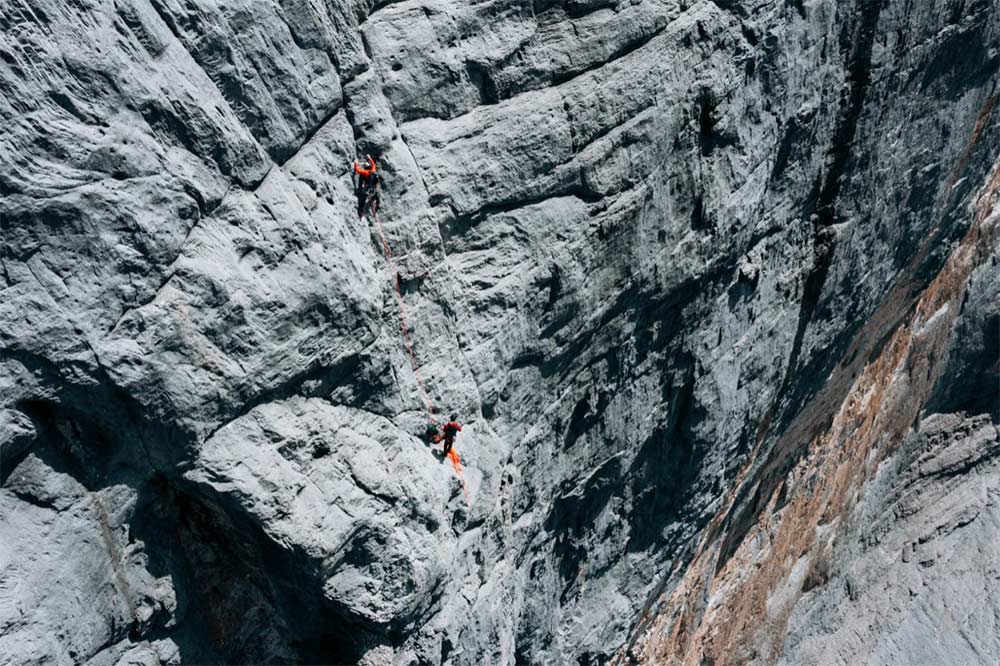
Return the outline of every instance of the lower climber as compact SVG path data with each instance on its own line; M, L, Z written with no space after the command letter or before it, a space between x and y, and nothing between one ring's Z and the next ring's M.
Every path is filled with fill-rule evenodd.
M380 202L379 186L380 178L375 160L370 155L366 155L367 162L365 167L360 166L359 162L354 160L352 178L354 182L355 194L357 198L359 219L363 218L370 201L374 210L377 210Z
M456 420L458 415L454 414L450 414L450 421L444 425L443 432L443 439L444 443L443 448L443 454L448 455L453 447L456 436L462 429L461 425Z

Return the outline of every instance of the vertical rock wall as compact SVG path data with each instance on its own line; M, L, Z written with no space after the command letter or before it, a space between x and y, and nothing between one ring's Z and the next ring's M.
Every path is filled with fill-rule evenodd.
M992 628L997 438L996 185L1000 12L991 0L521 1L454 2L13 0L0 9L0 588L0 664L240 663L489 664L537 663L934 661L940 648L987 662L998 648ZM356 219L349 163L368 152L385 175L380 224L399 276L393 274L373 219ZM454 412L465 426L457 444L464 478L417 437L429 420ZM933 648L928 618L965 616L950 608L971 591L980 596L966 641ZM416 365L402 342L398 287Z

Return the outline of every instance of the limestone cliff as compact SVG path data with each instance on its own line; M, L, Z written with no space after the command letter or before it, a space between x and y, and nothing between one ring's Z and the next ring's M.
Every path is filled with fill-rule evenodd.
M994 664L1000 656L1000 241L1000 5L987 0L7 0L0 16L0 664L732 664ZM380 212L357 219L350 163L370 152L384 177ZM456 446L462 474L419 436L428 422L454 412L464 426Z

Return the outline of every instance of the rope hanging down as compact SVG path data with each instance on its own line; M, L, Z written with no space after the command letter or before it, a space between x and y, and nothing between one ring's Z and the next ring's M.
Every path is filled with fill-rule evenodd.
M385 254L394 275L396 296L399 307L402 332L406 348L409 355L419 390L424 401L431 422L436 428L439 424L435 414L434 406L421 376L410 338L407 324L399 274L381 225L373 201L370 208ZM459 456L455 450L451 449L447 455L459 479L467 506L471 506L467 485L463 474Z
M373 201L370 207L376 227L388 261L393 272L395 283L396 296L399 307L401 326L405 345L410 358L417 384L430 418L430 422L436 426L438 425L433 403L425 387L413 349L407 324L399 274L381 225Z

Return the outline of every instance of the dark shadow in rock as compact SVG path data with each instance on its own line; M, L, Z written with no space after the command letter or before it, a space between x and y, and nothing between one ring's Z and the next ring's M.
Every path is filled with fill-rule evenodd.
M36 436L29 450L53 470L70 475L88 490L92 492L116 483L133 484L135 474L130 464L135 462L130 451L124 449L116 438L89 415L71 407L43 400L24 400L16 406L30 418L35 428Z
M738 280L732 284L728 291L728 306L731 311L735 311L738 305L742 302L748 300L754 294L754 285L747 281L743 280Z
M703 447L699 447L690 427L705 417L704 409L692 401L693 377L689 372L670 400L670 414L665 425L655 430L641 446L626 476L631 487L632 509L629 515L630 533L627 552L642 552L656 546L661 548L665 546L663 534L664 528L679 517L688 500L704 455Z
M696 101L699 130L699 140L702 156L709 157L717 149L731 146L736 143L736 138L727 132L720 132L718 127L719 121L719 109L720 101L715 92L708 89L704 89L699 92Z
M962 312L952 332L953 340L951 350L925 408L928 413L946 413L963 412L969 415L989 414L994 423L1000 423L1000 356L1000 301L996 298L1000 290L1000 272L996 271L1000 260L996 255L975 273L961 306Z
M499 100L499 96L496 82L493 76L492 69L489 65L470 60L465 63L467 75L469 80L476 89L479 95L481 104L485 105L496 104Z
M368 644L385 639L381 629L366 626L343 609L336 608L323 596L319 564L297 549L276 544L252 518L230 506L232 500L224 496L206 497L207 489L157 474L143 487L130 537L145 542L151 574L171 577L177 596L177 627L153 637L170 637L179 645L184 663L253 663L298 664L357 663Z
M558 561L561 578L564 586L559 599L564 605L575 588L578 575L588 556L588 550L583 539L596 518L619 489L622 469L620 457L614 456L604 461L582 484L559 497L554 501L545 521L545 529L554 535L554 552Z
M150 620L118 626L111 641L171 639L178 645L183 663L213 664L236 663L356 663L370 645L385 642L387 628L372 626L324 597L321 584L329 572L300 549L278 545L234 498L178 477L176 464L155 469L147 455L149 449L165 452L184 448L180 433L170 426L160 428L142 419L141 407L113 385L83 386L64 385L51 392L53 400L25 400L15 406L31 419L36 433L28 451L53 471L71 476L93 494L112 486L128 486L137 494L134 506L107 507L106 514L128 511L124 518L130 543L140 543L147 559L146 570L155 578L169 577L177 600L176 622L167 627L170 613L160 611ZM133 587L136 604L152 591ZM112 561L121 561L121 553L110 553ZM114 527L108 527L109 541Z
M988 24L985 16L991 11L986 2L975 2L971 3L969 14L973 13L977 5L984 15L979 21L970 23L972 28L964 31L956 30L948 33L936 51L935 56L925 68L914 68L914 72L923 72L919 89L926 94L934 94L947 99L956 99L971 89L983 87L995 76L1000 63L1000 57L986 48L988 39L985 33Z
M592 412L588 399L585 396L578 401L570 417L570 421L565 434L563 449L565 450L571 448L581 436L598 422L600 415L600 411Z

